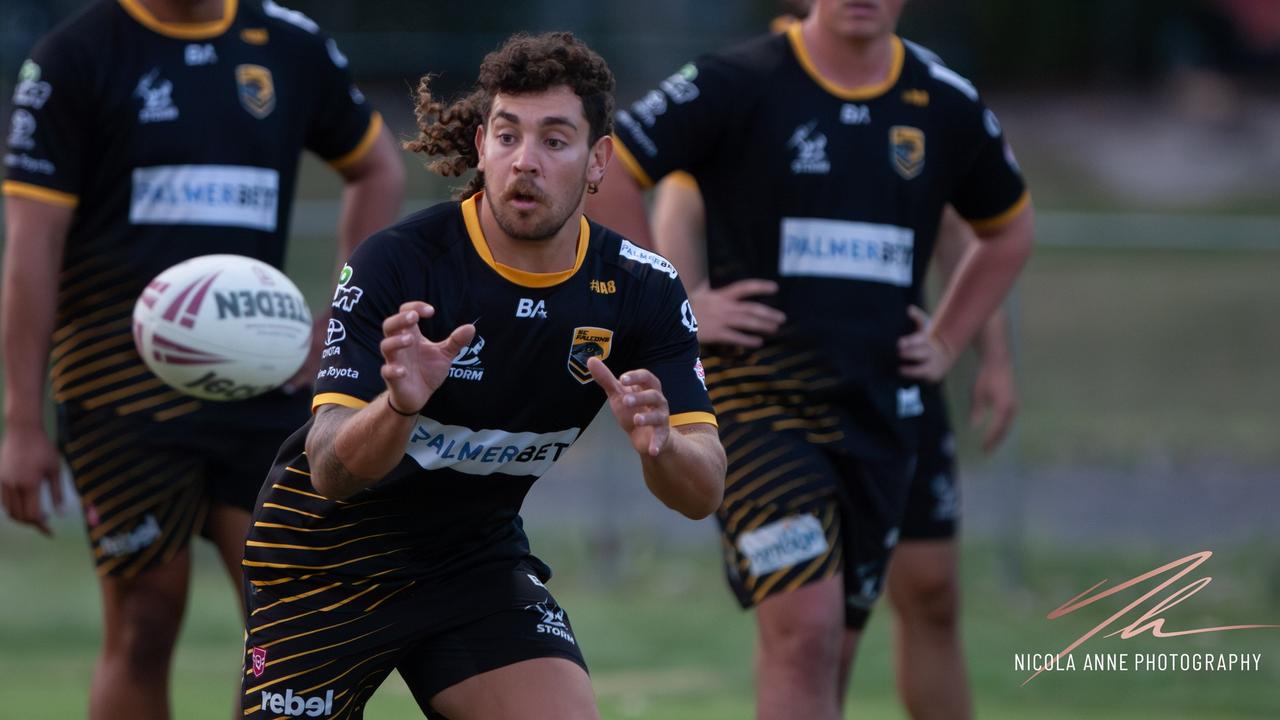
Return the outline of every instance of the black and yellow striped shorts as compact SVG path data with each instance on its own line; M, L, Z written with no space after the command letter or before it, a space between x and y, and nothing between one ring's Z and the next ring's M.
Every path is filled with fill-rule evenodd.
M779 429L778 424L766 419L742 422L731 414L720 415L720 435L729 461L724 500L717 514L728 581L743 608L753 607L771 595L788 592L810 583L842 575L846 601L846 625L861 628L881 590L890 555L897 540L905 506L911 458L907 457L874 460L848 455L836 445L811 443L811 433L803 428Z

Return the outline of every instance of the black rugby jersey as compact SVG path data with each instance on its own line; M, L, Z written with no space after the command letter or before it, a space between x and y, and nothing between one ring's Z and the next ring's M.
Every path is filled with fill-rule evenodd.
M928 52L894 36L891 75L878 86L841 89L819 74L808 56L797 23L782 35L769 35L690 63L616 117L618 156L642 185L681 169L694 175L706 205L708 270L712 287L751 277L777 280L780 293L764 300L787 313L787 325L758 352L709 347L704 353L709 386L722 420L777 420L784 427L806 429L814 442L845 442L861 452L911 441L903 420L919 414L919 389L898 374L897 338L914 330L905 308L919 297L943 206L949 202L978 228L1000 226L1029 202L1024 184L994 114L982 104L974 87Z
M308 148L340 169L361 159L382 125L351 81L340 49L305 16L270 2L226 0L222 21L197 24L160 23L137 0L101 0L45 37L21 68L9 126L4 193L75 208L62 267L51 362L55 401L74 413L111 410L118 414L162 421L196 412L203 404L168 387L148 371L134 349L129 329L133 303L151 277L181 260L210 253L239 253L282 267L300 151Z
M556 273L529 273L495 262L483 237L478 218L478 195L463 202L444 203L415 214L364 242L343 270L336 292L313 405L331 403L360 408L386 390L380 374L382 322L411 299L432 303L436 314L420 324L424 336L439 341L461 324L475 323L475 339L454 358L449 376L420 413L399 465L376 485L344 501L325 500L312 489L304 449L310 422L287 440L259 497L244 563L248 580L282 598L314 593L298 600L324 606L361 592L360 608L424 580L451 576L490 562L511 562L530 553L518 512L529 487L569 448L601 408L606 396L586 371L586 359L599 355L615 374L642 367L655 373L669 402L672 425L715 422L697 358L696 321L671 263L582 218L575 267ZM612 482L610 469L602 468L597 482Z

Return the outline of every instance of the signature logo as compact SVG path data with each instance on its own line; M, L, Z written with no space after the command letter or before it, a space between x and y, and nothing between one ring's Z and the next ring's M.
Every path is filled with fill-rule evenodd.
M1057 654L1056 658L1060 659L1101 632L1115 625L1128 615L1203 564L1214 554L1210 551L1201 551L1163 565L1104 591L1093 593L1109 581L1104 579L1071 599L1047 615L1048 620L1055 620L1130 588L1176 570L1174 574L1094 627ZM1183 602L1202 590L1212 582L1212 576L1205 576L1179 588L1161 599L1131 622L1105 635L1109 638L1118 635L1125 641L1149 632L1152 637L1167 638L1250 629L1280 629L1280 624L1245 624L1166 631L1163 613ZM1024 686L1044 671L1043 667L1023 681Z

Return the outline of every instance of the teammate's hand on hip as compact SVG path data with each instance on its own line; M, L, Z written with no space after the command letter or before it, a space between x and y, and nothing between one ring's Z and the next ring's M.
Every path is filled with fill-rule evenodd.
M475 325L465 324L453 330L449 336L440 342L429 341L422 333L418 322L434 315L434 308L425 302L411 301L400 305L400 311L383 322L384 339L379 343L385 362L380 371L387 386L390 401L394 407L404 412L413 412L422 408L447 377L452 362L459 352L470 343L475 334Z
M705 283L690 292L690 301L697 319L699 342L710 344L729 344L747 348L761 347L764 336L775 334L786 320L785 314L767 304L751 301L746 298L777 294L778 286L774 281L759 279L744 279L713 290Z
M991 453L1003 440L1016 415L1018 402L1012 363L1008 353L1002 353L998 356L983 355L972 391L970 421L971 427L978 427L986 419L982 445L984 452Z
M40 502L40 491L42 484L48 483L55 509L61 510L63 501L60 477L60 468L57 450L41 427L23 428L10 426L0 442L0 498L9 517L17 522L30 525L47 536L52 535Z
M917 326L917 331L898 339L899 356L905 362L900 368L901 374L906 377L935 383L941 381L956 359L954 353L932 333L932 322L928 315L920 308L913 305L908 307L907 313Z
M606 393L611 410L620 426L628 435L635 450L642 455L658 456L666 445L670 436L669 407L658 378L646 369L628 370L618 379L600 358L592 357L586 363L594 379Z

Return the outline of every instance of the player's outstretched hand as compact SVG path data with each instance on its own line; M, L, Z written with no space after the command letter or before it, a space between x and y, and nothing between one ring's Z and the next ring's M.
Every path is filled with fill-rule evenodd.
M698 324L698 340L710 344L729 344L747 348L761 347L764 337L775 334L787 318L781 311L766 304L749 300L747 298L777 294L778 283L761 279L744 279L713 290L705 283L691 292L690 299Z
M975 428L983 424L985 418L986 429L983 435L982 448L988 454L994 451L1003 440L1017 412L1017 396L1011 359L1007 353L996 355L983 355L972 391L970 425Z
M447 377L452 362L461 350L471 342L475 334L475 325L465 324L453 330L449 336L440 342L429 341L422 333L418 322L434 315L434 307L422 301L411 301L401 305L398 313L383 321L384 338L379 345L385 361L381 369L381 374L388 388L389 399L393 407L403 412L414 412L422 408Z
M920 308L913 305L908 308L908 315L917 325L916 331L899 339L898 344L899 356L905 363L899 368L903 376L934 383L941 381L955 361L954 353L932 334L932 323L930 317Z
M62 510L62 496L58 452L43 429L9 427L0 443L0 497L10 518L17 522L30 525L46 536L52 535L40 501L41 485L48 483L55 509Z
M610 407L621 428L627 433L635 450L642 455L658 456L666 445L670 436L669 407L658 378L649 371L642 369L626 371L619 379L599 358L588 358L587 366L594 379L606 393Z

